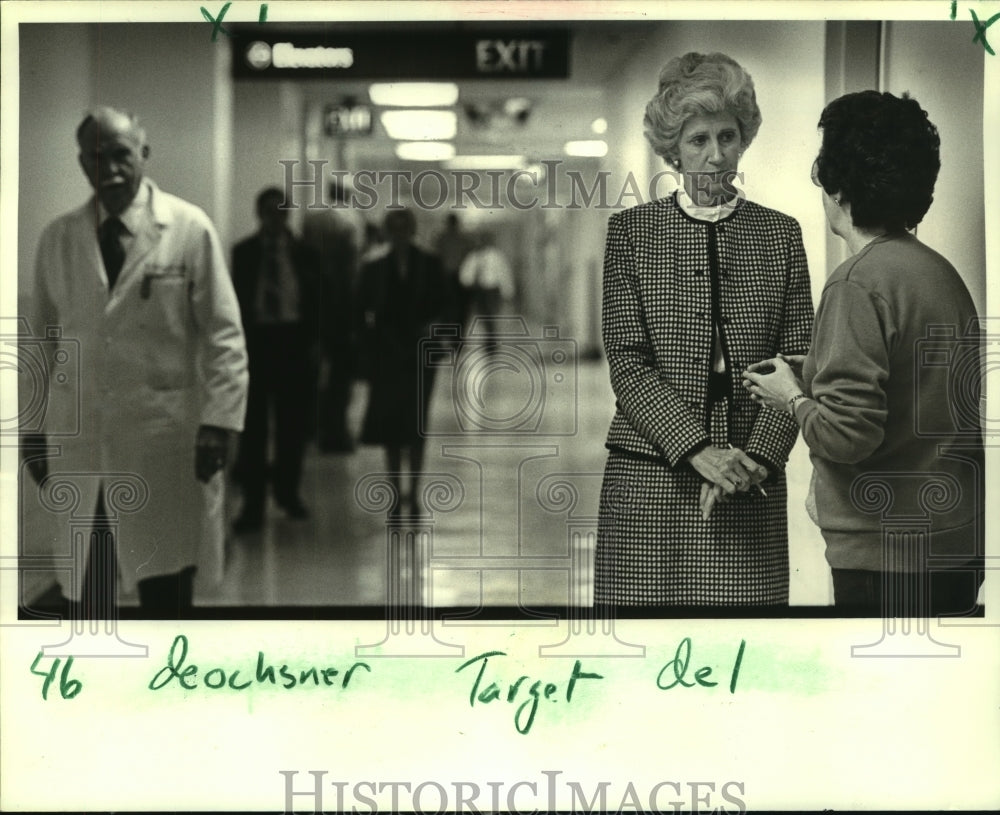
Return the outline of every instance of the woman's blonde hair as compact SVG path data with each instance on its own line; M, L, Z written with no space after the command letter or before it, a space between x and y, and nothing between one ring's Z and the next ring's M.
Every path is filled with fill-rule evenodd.
M758 132L762 119L756 100L753 82L749 74L733 59L722 53L703 54L691 52L669 61L660 71L658 92L647 104L643 123L645 135L656 154L671 162L676 159L678 142L685 123L693 116L732 113L740 127L742 150L748 147Z

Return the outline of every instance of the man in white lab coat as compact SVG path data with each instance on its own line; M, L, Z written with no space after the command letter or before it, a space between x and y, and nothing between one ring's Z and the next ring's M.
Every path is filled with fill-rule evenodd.
M247 361L239 309L216 230L202 209L160 190L143 172L149 152L145 134L133 116L111 108L99 108L86 117L77 132L80 163L96 195L84 205L52 222L40 237L34 277L24 310L33 334L44 337L47 327L59 327L63 343L79 343L80 379L58 375L59 365L50 365L51 375L43 385L47 402L42 434L25 437L26 451L46 442L57 445L48 456L29 458L28 467L44 492L56 495L61 485L69 485L77 515L95 513L95 528L110 522L117 532L108 575L98 575L97 582L113 579L115 553L122 589L138 589L142 617L183 617L190 613L194 570L200 565L212 580L221 570L224 524L223 479L232 433L242 430L246 403ZM71 602L82 599L88 545L73 543L73 576L62 584ZM66 536L56 543L65 551L70 534L69 513L60 514ZM77 435L58 436L78 418ZM40 497L52 512L60 502ZM22 401L37 397L22 386ZM109 568L90 562L91 572Z

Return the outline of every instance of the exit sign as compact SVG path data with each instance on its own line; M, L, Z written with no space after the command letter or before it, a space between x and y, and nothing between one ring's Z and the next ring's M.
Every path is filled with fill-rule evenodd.
M372 110L369 106L355 103L350 100L339 104L330 105L326 108L324 116L324 127L327 136L368 136L373 132L373 117Z

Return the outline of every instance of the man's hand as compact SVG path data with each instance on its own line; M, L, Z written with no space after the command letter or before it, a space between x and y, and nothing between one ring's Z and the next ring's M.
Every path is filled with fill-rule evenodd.
M46 451L47 440L44 434L26 434L20 438L20 451L22 459L26 462L27 468L35 483L39 484L48 476L48 461Z
M229 452L229 440L230 430L210 425L201 425L198 430L195 454L195 475L198 480L206 484L216 472L224 469L227 465Z

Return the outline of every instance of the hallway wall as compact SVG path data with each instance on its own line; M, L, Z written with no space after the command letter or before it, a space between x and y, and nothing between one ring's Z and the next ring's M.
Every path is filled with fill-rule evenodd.
M930 211L917 229L918 238L949 259L962 276L970 290L981 315L985 313L986 289L983 116L984 67L985 51L971 42L967 28L944 22L891 22L885 24L884 47L883 89L897 95L907 91L919 102L937 128L941 139L941 168ZM996 134L992 134L994 150Z
M165 190L201 206L218 226L223 242L227 242L230 179L235 171L231 160L232 112L227 100L231 83L228 78L229 50L227 41L210 42L201 24L127 24L106 24L21 24L21 59L18 253L20 282L31 271L39 233L52 218L83 203L91 192L78 163L75 131L87 110L102 103L135 112L146 129L151 151L146 171ZM164 81L164 71L169 70L169 81Z
M254 205L257 194L268 185L284 188L285 170L278 160L302 161L303 95L301 83L283 82L233 82L234 120L237 124L234 130L232 180L232 204L230 226L231 239L234 243L258 228ZM291 212L289 223L296 231L301 227L302 210ZM293 177L301 179L309 176L299 166ZM308 191L299 190L298 195L308 201Z

